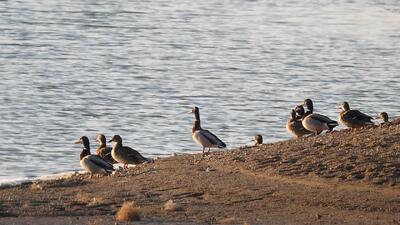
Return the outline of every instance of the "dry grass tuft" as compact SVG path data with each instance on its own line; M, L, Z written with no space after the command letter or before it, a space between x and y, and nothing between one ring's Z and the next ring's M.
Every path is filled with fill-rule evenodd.
M168 200L164 205L164 210L167 211L182 211L183 209L183 207L177 203L176 203L171 199L172 200Z
M139 212L139 210L136 206L135 208L134 202L124 202L122 206L116 215L116 220L119 221L140 221L141 219Z
M236 218L234 217L227 217L229 218L219 219L217 222L217 223L222 224L236 224Z

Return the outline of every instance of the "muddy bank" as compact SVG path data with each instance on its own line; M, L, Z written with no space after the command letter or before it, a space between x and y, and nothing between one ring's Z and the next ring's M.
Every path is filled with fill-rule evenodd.
M370 127L353 132L345 130L334 132L317 137L311 137L212 153L204 158L199 154L165 158L105 177L89 179L88 175L77 174L69 178L49 181L43 181L0 189L0 222L10 224L26 224L30 221L35 221L40 224L111 224L115 222L115 215L124 201L134 201L140 212L141 221L133 224L323 224L400 224L400 122L396 121L389 125ZM165 210L164 205L169 199L180 206L175 210Z

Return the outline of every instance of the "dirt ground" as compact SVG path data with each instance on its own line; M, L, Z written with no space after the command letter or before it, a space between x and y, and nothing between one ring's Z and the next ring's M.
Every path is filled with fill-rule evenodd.
M116 224L247 224L251 225L262 224L400 224L400 120L386 125L369 127L353 131L344 130L332 132L316 137L309 137L237 149L216 152L204 157L199 154L177 156L159 159L154 162L137 166L110 176L89 179L88 175L77 174L69 178L49 181L41 181L0 189L0 224L114 224L116 213L124 201L134 201L142 220L126 223L121 221ZM164 204L170 200L179 206L169 211L164 209Z

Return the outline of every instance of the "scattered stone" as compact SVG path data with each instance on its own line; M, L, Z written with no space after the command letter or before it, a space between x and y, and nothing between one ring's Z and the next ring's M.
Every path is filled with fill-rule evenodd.
M183 207L177 203L176 203L171 199L167 201L164 206L164 210L167 211L182 211L183 209Z

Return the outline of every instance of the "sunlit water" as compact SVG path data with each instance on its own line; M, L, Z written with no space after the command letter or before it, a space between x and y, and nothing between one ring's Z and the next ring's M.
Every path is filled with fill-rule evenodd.
M120 134L126 144L149 156L199 152L201 148L191 140L192 115L187 113L193 105L199 105L203 126L218 135L231 148L248 144L253 135L260 132L267 142L289 139L285 126L290 109L306 98L313 98L316 111L337 119L339 102L350 101L350 106L372 114L385 110L391 115L400 115L400 3L396 1L275 1L194 1L188 0L122 1L69 1L65 0L13 1L0 1L0 124L1 148L0 181L35 177L47 174L78 170L80 147L72 143L82 135L90 137L93 152L96 147L95 136L101 132L109 139L114 134Z

